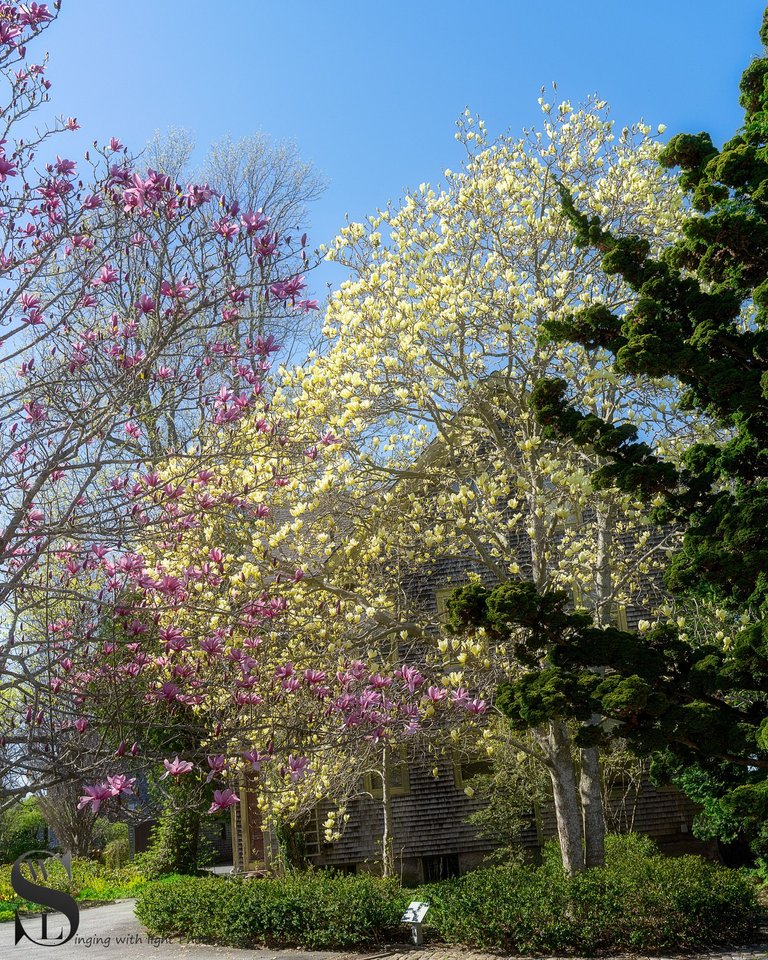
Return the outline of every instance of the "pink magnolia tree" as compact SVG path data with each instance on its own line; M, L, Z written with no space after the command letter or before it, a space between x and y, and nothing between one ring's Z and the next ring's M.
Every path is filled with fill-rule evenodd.
M128 806L138 783L150 780L195 835L202 807L217 814L239 803L243 783L258 791L263 816L270 821L295 821L322 800L335 806L338 816L327 827L332 836L342 827L347 803L362 791L365 773L382 785L384 867L391 872L391 812L387 774L403 752L427 751L459 725L475 721L487 705L463 689L446 686L441 663L429 667L424 635L408 639L401 616L377 610L368 618L357 591L340 586L346 579L343 555L308 554L302 545L323 539L322 524L302 530L290 520L306 504L332 517L339 507L331 490L318 502L316 489L346 457L345 442L299 409L286 407L268 376L261 377L264 388L243 416L232 420L214 415L193 456L173 454L152 470L137 470L122 491L122 511L146 518L129 547L97 552L88 567L72 574L84 590L87 580L97 589L102 616L77 657L66 653L53 660L51 671L58 701L72 708L59 722L60 736L98 760L79 804L95 813ZM231 402L228 389L219 389L213 408L224 411ZM266 368L273 345L262 341L259 365Z
M58 120L41 130L33 125L33 114L50 99L44 59L36 63L28 53L55 18L59 4L0 5L0 72L5 93L0 151L0 641L0 809L26 790L98 768L110 738L100 741L66 677L75 664L91 656L105 622L120 622L123 597L115 588L131 543L159 537L179 495L176 485L158 490L154 465L173 455L197 481L196 489L205 503L201 434L211 426L222 431L215 455L221 467L238 421L264 402L264 380L274 345L267 332L270 319L316 307L303 297L304 277L295 273L296 255L306 263L305 237L290 245L259 210L240 209L236 199L219 196L205 183L176 184L167 176L141 166L115 137L76 160L68 158L64 144L68 132L79 128L75 118ZM251 314L257 304L263 336L252 337ZM126 796L126 784L115 780L113 795Z
M54 18L43 5L4 6L0 28L0 65L8 90L5 139L0 152L0 390L0 554L3 633L0 639L0 807L24 791L76 777L85 783L78 805L94 814L136 804L137 779L156 779L171 802L222 812L237 803L240 775L256 777L267 808L295 816L325 796L341 804L358 790L360 772L386 769L391 751L463 716L473 716L485 706L462 691L448 690L394 646L390 624L372 652L359 647L367 632L336 630L331 644L317 627L330 616L343 625L351 600L292 556L290 543L274 534L341 445L340 440L310 416L275 403L270 367L278 346L268 333L270 319L314 309L295 261L306 263L306 236L293 245L275 232L263 214L216 194L206 183L179 185L168 176L140 166L115 137L76 161L53 151L52 142L78 126L73 118L25 141L26 117L49 97L44 69L26 60L26 43Z
M284 527L288 506L325 468L323 460L333 456L341 441L300 416L287 423L264 391L259 398L260 408L238 422L213 425L210 450L227 450L225 463L216 463L207 446L193 458L173 457L159 470L143 474L125 490L126 508L149 518L131 550L111 551L95 559L93 568L76 576L101 578L102 622L78 657L63 656L54 663L52 685L74 712L64 720L62 734L100 758L100 780L86 786L79 805L98 813L127 803L138 779L150 779L196 830L202 803L213 814L240 803L239 787L248 780L258 791L263 814L273 821L298 819L323 799L343 808L335 827L342 826L345 805L361 791L361 775L372 774L382 784L384 870L392 871L387 773L401 748L415 751L485 711L484 703L428 674L423 650L404 648L393 632L398 622L364 628L357 618L345 637L343 624L354 599L293 563L274 533ZM322 635L322 624L334 621L333 638Z

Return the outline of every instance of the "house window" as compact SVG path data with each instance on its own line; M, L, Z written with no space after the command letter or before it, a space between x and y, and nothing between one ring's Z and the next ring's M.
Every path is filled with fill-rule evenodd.
M422 864L423 882L426 883L438 882L445 879L459 876L459 857L457 853L450 853L438 855L422 857Z
M410 786L408 762L406 748L402 747L395 755L391 755L388 767L388 775L387 779L390 797L406 796L410 794ZM380 775L372 772L364 775L364 790L377 800L382 798L382 785Z
M438 619L442 622L446 622L448 617L448 611L447 604L457 585L453 585L438 589L435 594L435 600Z
M490 758L479 753L461 756L456 755L454 759L454 780L455 784L458 789L463 789L474 777L487 774L492 770L492 762Z
M629 629L627 613L627 609L624 604L614 603L612 606L612 618L614 623L617 628L623 631L628 631Z
M345 864L334 864L321 866L320 870L327 873L339 873L347 875L352 875L357 873L357 864L353 863L347 863Z

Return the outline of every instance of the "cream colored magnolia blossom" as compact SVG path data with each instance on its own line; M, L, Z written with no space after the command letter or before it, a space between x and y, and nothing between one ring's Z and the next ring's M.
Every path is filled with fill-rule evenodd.
M268 503L269 516L219 517L189 532L171 554L156 558L169 573L203 562L213 547L223 551L221 584L201 587L182 627L192 632L227 624L242 596L268 590L278 581L287 611L260 647L266 671L287 660L334 673L348 658L362 658L372 672L385 671L405 657L429 665L434 683L461 696L463 689L491 700L499 679L520 669L511 650L491 645L481 631L470 638L449 637L417 588L449 558L465 563L459 583L533 577L541 589L564 589L606 623L619 604L655 605L659 571L672 536L659 537L639 504L617 490L595 491L589 478L600 460L586 451L546 441L527 404L530 391L541 376L562 375L581 406L615 423L634 422L646 435L684 447L696 430L680 413L673 384L619 379L601 352L554 345L539 338L543 322L597 301L622 311L630 294L618 279L604 275L594 251L575 249L569 224L561 211L558 183L568 184L578 202L620 233L641 233L657 251L677 234L686 215L678 185L657 163L659 144L645 125L617 133L603 105L593 102L583 109L542 104L542 131L489 142L483 123L465 115L457 133L468 153L461 171L446 171L442 188L423 184L395 206L343 229L327 253L351 275L328 302L322 346L301 367L281 371L270 415L288 438L281 452L265 440L262 426L245 419L237 426L243 459L233 459L219 481L252 505ZM274 791L266 802L275 816L297 817L324 795L342 803L359 789L361 773L376 767L381 750L318 719L314 737L302 734L314 774ZM495 750L470 714L448 720L438 699L421 710L422 739L436 754L467 738ZM294 719L276 702L269 736L295 734ZM323 431L335 439L317 450L311 438ZM392 735L416 750L419 734ZM328 819L324 829L335 836L336 820Z

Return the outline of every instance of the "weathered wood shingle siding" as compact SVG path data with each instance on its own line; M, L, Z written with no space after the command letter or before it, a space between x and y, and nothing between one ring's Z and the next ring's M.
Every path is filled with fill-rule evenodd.
M456 784L454 765L442 760L438 765L438 778L432 776L432 766L422 761L412 761L409 765L410 793L406 796L392 797L393 847L396 862L403 865L406 879L420 880L420 858L456 853L464 860L464 869L476 865L499 844L478 836L475 827L467 822L469 816L483 806L480 800L468 797ZM318 865L331 867L355 864L375 864L381 860L381 841L383 822L381 802L369 797L360 797L349 806L350 821L341 839L331 844L320 843L319 853L311 859ZM536 828L532 825L527 841L532 846L536 846ZM327 809L322 808L318 812L321 822Z

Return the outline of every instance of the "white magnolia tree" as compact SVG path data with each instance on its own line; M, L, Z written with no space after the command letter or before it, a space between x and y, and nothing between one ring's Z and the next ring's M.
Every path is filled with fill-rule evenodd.
M692 434L667 383L618 381L601 352L557 347L542 337L543 323L597 300L621 311L628 293L619 281L602 273L594 252L576 249L560 204L559 183L566 180L580 202L621 233L639 233L660 245L678 230L685 213L676 184L656 163L659 145L646 125L617 132L603 103L591 101L584 109L542 103L543 130L488 143L483 124L465 115L456 136L467 146L467 160L459 172L447 171L444 189L422 185L397 207L345 227L327 255L350 270L350 278L329 302L325 320L326 345L309 364L284 374L284 398L343 438L339 453L312 483L296 485L291 520L276 537L306 570L300 589L345 596L346 621L309 628L326 642L397 635L442 669L442 680L457 697L492 702L496 683L520 668L512 651L436 633L442 619L419 602L419 583L453 569L454 586L475 578L489 584L527 577L541 590L565 589L603 625L624 605L652 608L658 601L658 575L670 540L651 529L640 506L617 490L594 491L589 479L601 458L569 445L547 443L528 403L536 381L555 372L566 379L581 405L615 423L632 423L674 448ZM566 721L553 720L519 748L536 756L550 774L565 865L570 870L602 862L604 825L597 749L576 750Z

